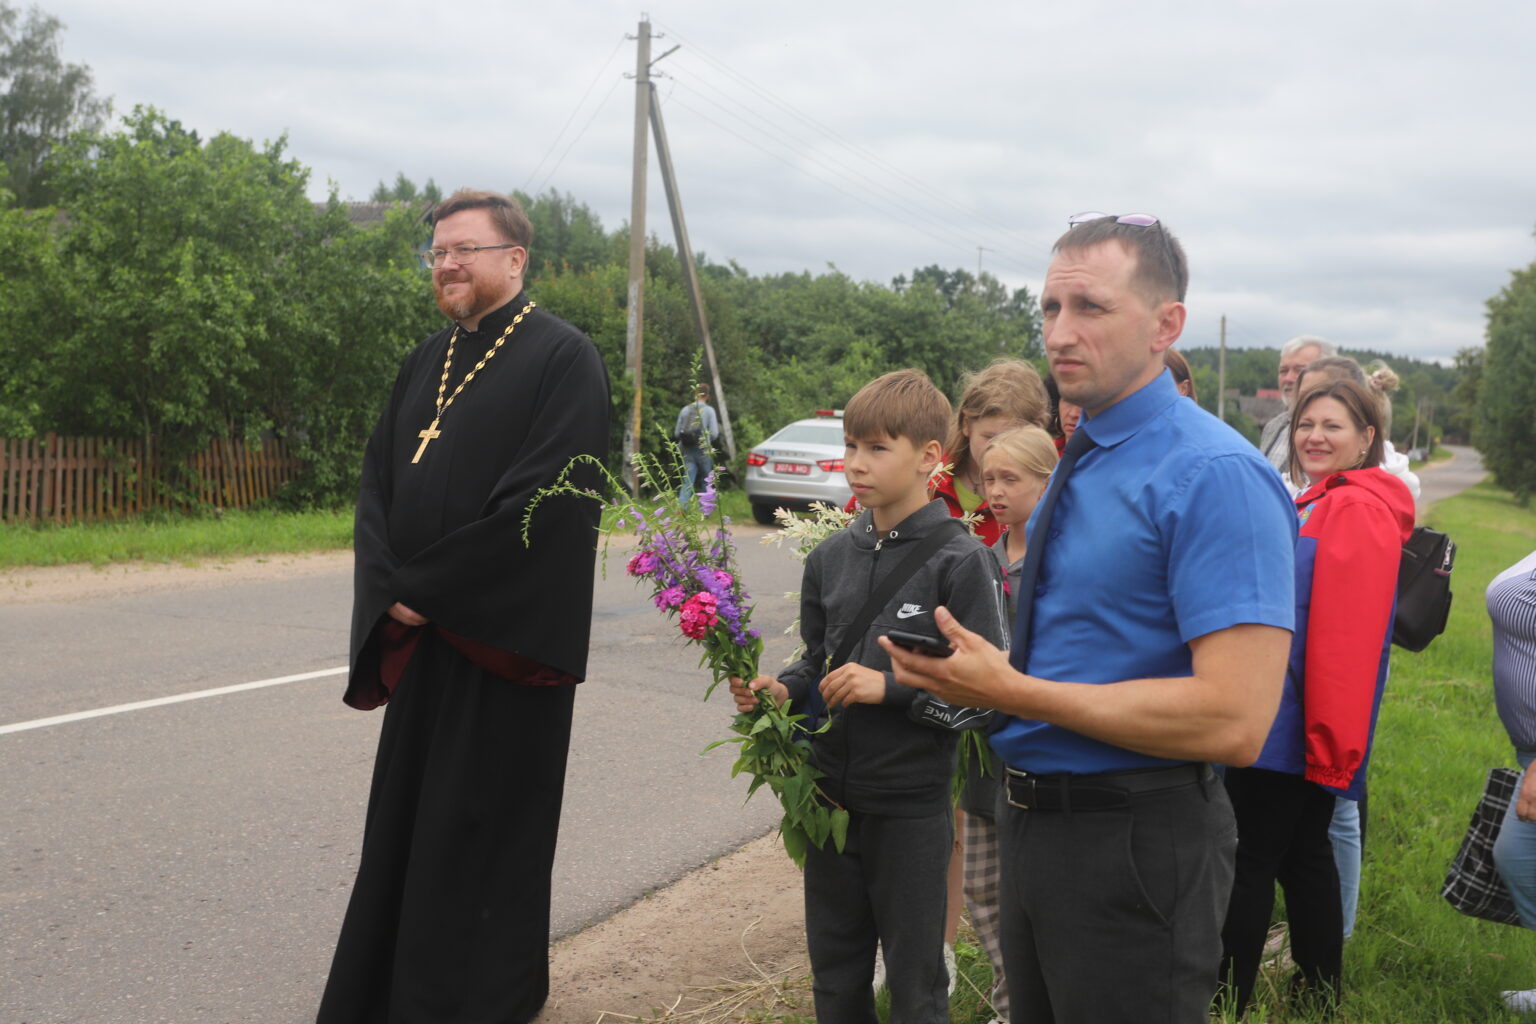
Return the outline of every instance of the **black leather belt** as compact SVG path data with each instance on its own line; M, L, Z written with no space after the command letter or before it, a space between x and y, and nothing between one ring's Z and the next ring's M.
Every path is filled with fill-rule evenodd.
M1023 810L1053 812L1108 810L1129 807L1134 796L1200 784L1214 779L1214 773L1207 763L1195 763L1162 768L1095 774L1063 774L1040 775L1008 768L1004 779L1008 803Z

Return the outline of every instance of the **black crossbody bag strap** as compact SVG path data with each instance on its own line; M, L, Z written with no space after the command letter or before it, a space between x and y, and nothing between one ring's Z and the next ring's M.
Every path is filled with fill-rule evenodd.
M876 616L927 561L955 536L966 532L966 527L961 521L952 518L937 526L935 530L917 544L878 585L852 621L832 659L828 662L827 671L833 670L846 662L854 647L863 637Z

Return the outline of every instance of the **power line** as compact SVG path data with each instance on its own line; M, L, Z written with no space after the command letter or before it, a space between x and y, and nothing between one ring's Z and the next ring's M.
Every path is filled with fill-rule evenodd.
M827 139L855 154L863 160L876 165L926 198L945 205L974 219L987 223L1006 237L1033 251L1043 250L1050 242L1025 235L982 212L956 201L948 194L911 175L877 154L844 138L840 133L781 99L770 91L758 85L727 63L715 57L668 26L664 26L669 34L689 47L691 53L715 68L723 75L734 80L769 103L808 125Z
M528 186L538 174L540 170L553 152L579 112L581 107L616 55L627 39L626 35L620 34L615 46L599 67L597 72L567 118L565 122L538 163L530 173L522 190L528 195ZM598 110L603 106L600 102ZM568 153L570 147L567 147L566 153ZM592 122L589 118L588 125Z
M896 211L910 219L927 220L938 231L947 234L949 243L969 251L977 248L972 239L957 230L950 222L936 216L930 211L914 206L904 197L877 181L839 161L830 163L823 159L800 139L788 133L780 126L769 123L782 137L782 142L766 132L761 132L714 98L673 76L673 80L682 88L715 106L727 115L737 119L751 129L766 137L781 150L788 149L795 152L799 160L815 165L826 174L836 176L851 187L862 187L871 193L881 194L880 198ZM988 251L998 251L988 247Z
M539 184L538 188L540 192L548 182L563 164L566 158L574 147L584 136L597 116L605 107L619 84L623 81L622 77L616 77L608 91L597 105L579 133L575 136L557 161Z
M821 176L787 159L776 150L744 135L728 126L723 124L680 99L674 98L672 102L692 113L703 121L753 147L782 163L861 204L866 206L885 216L889 215L889 210L883 209L868 198L850 190L837 182ZM913 229L946 246L955 246L968 252L975 247L967 243L941 237L919 225L912 225Z

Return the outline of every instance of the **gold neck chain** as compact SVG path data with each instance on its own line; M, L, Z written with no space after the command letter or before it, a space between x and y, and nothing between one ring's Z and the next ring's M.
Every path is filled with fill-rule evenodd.
M530 300L501 334L489 347L481 358L445 400L446 386L450 375L459 328L456 324L448 344L436 399L436 414L430 426L417 434L421 442L411 461L413 465L420 461L429 443L441 435L438 425L446 411L463 390L499 351L515 329L537 304Z

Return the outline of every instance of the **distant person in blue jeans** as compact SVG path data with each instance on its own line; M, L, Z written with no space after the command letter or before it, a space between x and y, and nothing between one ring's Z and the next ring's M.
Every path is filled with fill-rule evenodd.
M1493 625L1492 671L1497 712L1510 738L1523 772L1517 796L1510 806L1494 847L1494 858L1500 874L1510 892L1524 927L1536 929L1536 774L1529 769L1536 758L1536 549L1493 579L1486 591L1487 610ZM1510 1009L1524 1013L1536 1012L1536 989L1504 992L1504 1001Z
M679 501L686 503L696 489L701 488L712 467L711 450L720 433L716 412L709 404L709 386L701 383L697 386L693 402L686 405L679 412L674 434L684 460L683 482L679 490Z

